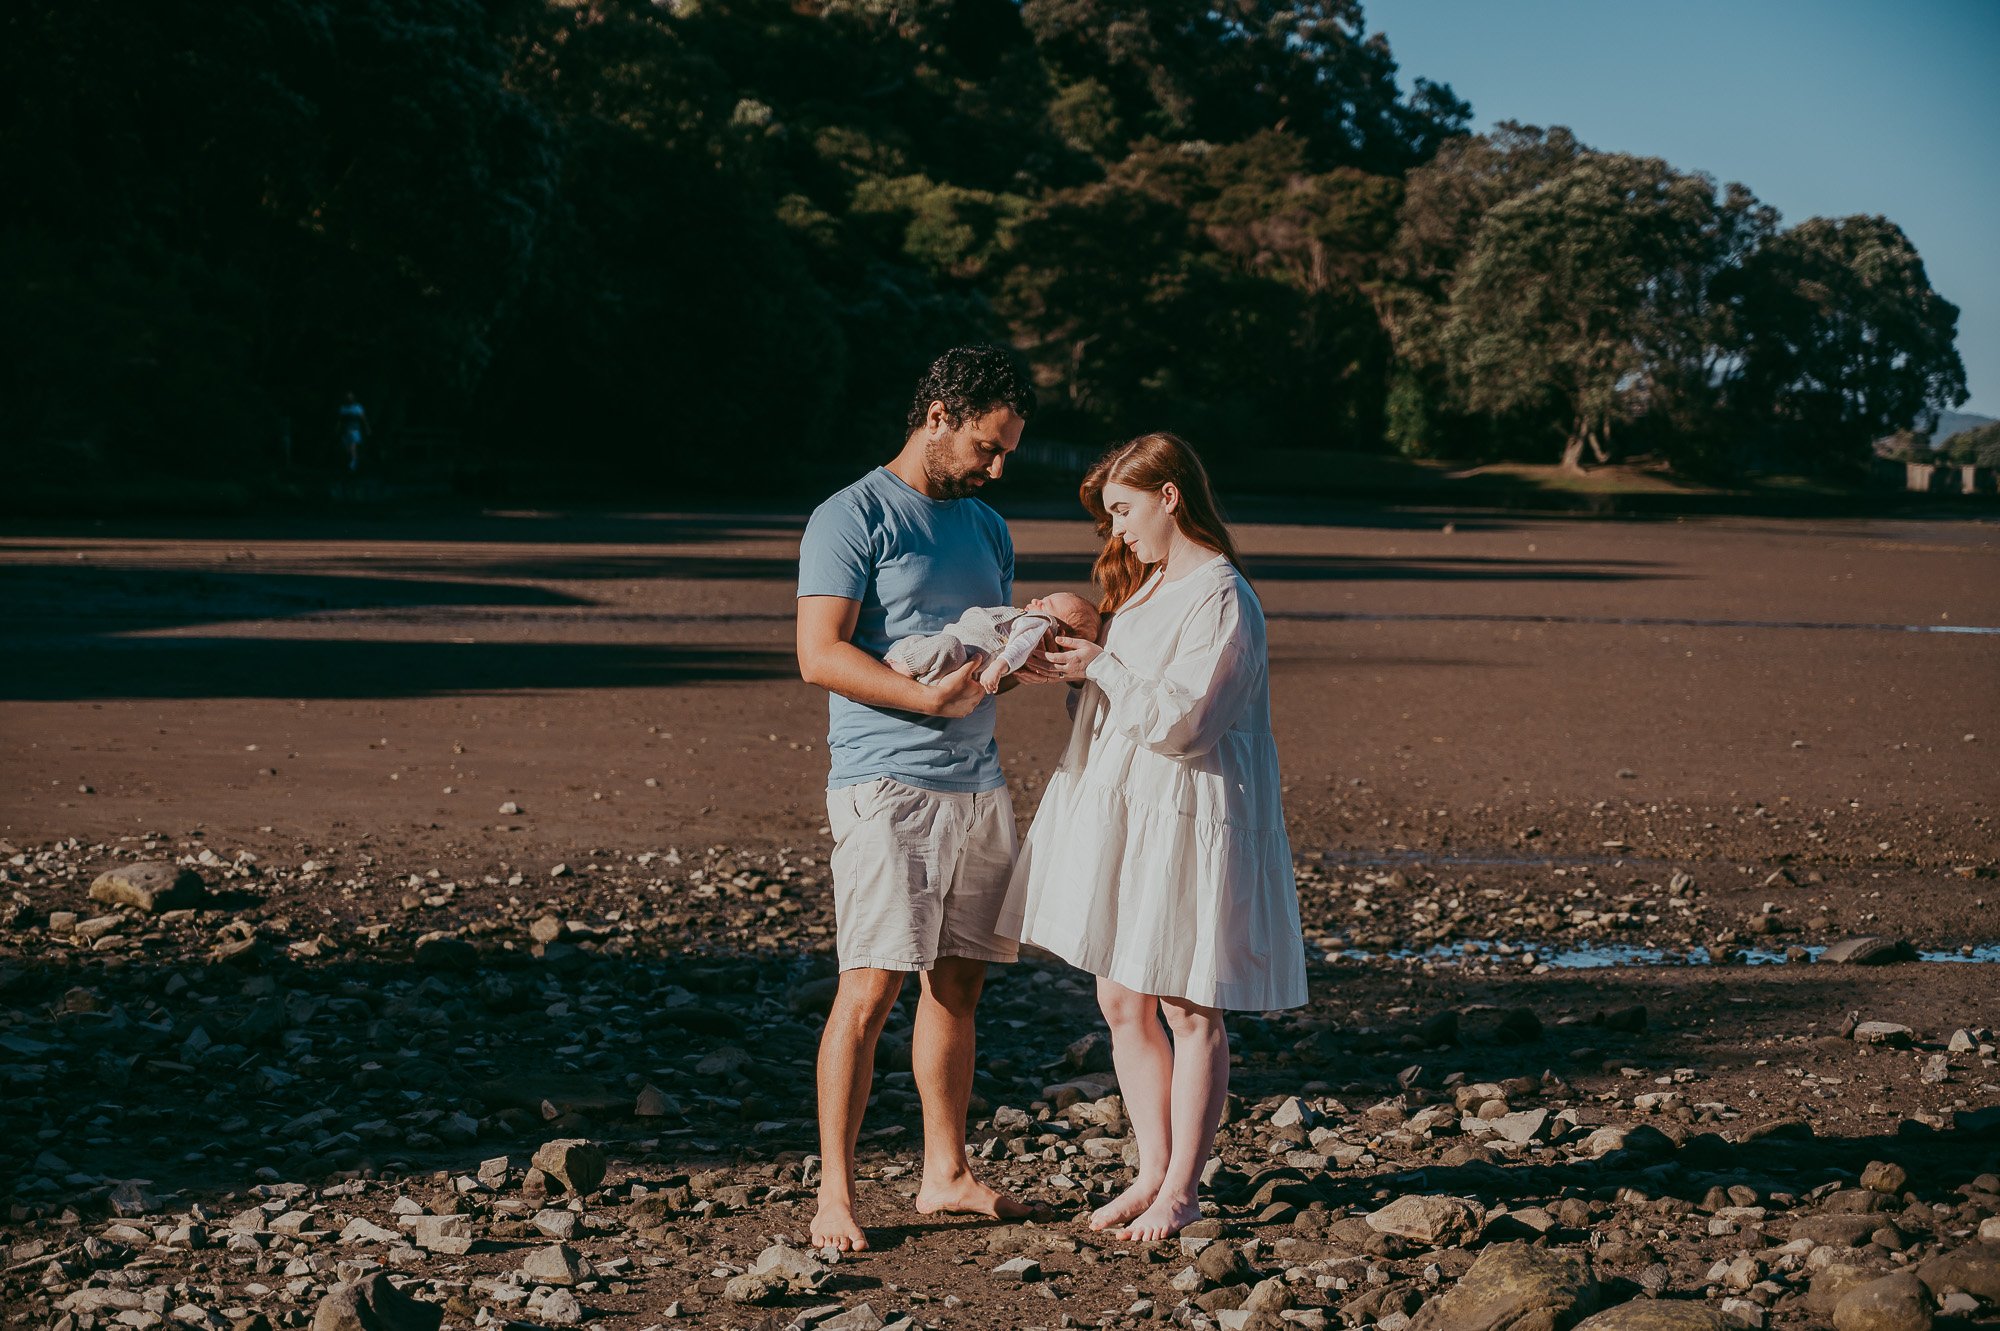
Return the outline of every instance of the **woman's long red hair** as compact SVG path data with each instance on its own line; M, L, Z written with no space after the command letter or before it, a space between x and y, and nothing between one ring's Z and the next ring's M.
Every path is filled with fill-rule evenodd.
M1181 499L1174 513L1180 532L1197 543L1221 553L1240 569L1241 561L1222 519L1205 469L1192 447L1172 433L1156 432L1139 436L1105 454L1087 473L1078 492L1082 503L1096 521L1098 534L1106 541L1093 569L1093 580L1100 590L1100 613L1109 615L1130 599L1157 566L1143 564L1122 540L1112 535L1112 519L1101 497L1105 484L1114 483L1154 493L1171 483L1177 488Z

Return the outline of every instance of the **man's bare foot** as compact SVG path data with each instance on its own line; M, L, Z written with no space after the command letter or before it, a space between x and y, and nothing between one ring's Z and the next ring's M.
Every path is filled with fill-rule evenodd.
M1135 1242L1157 1242L1171 1237L1200 1217L1198 1205L1191 1199L1176 1199L1161 1193L1138 1217L1116 1232L1115 1237L1120 1240Z
M1154 1180L1139 1179L1113 1200L1093 1212L1089 1222L1090 1230L1097 1231L1123 1225L1143 1213L1152 1203L1158 1194L1160 1183Z
M869 1245L850 1204L846 1204L822 1200L811 1224L810 1233L811 1247L816 1250L830 1246L841 1252L859 1251L867 1249Z
M989 1187L967 1172L935 1185L926 1179L915 1202L917 1212L925 1214L941 1213L982 1215L1002 1219L1017 1219L1031 1215L1031 1208L1014 1198Z

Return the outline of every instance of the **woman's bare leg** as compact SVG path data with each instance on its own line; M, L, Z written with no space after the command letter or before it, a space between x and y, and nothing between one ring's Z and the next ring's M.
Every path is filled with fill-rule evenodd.
M1090 1224L1094 1231L1124 1224L1150 1207L1165 1176L1172 1149L1170 1106L1174 1068L1174 1050L1161 1023L1159 1000L1104 978L1098 979L1098 1001L1111 1032L1113 1060L1125 1109L1139 1152L1139 1168L1133 1183L1119 1196L1093 1213Z
M1197 1190L1218 1129L1228 1085L1229 1053L1223 1011L1175 998L1161 998L1160 1003L1173 1034L1170 1158L1154 1199L1143 1212L1117 1232L1117 1238L1151 1243L1170 1237L1199 1217Z

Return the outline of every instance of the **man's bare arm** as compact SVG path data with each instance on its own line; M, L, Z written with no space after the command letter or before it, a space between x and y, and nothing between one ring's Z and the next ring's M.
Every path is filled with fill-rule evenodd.
M797 654L802 678L809 683L827 689L862 704L942 717L963 717L971 712L987 696L975 675L981 662L977 656L930 686L901 675L854 645L851 640L859 615L859 601L831 596L805 596L797 599Z

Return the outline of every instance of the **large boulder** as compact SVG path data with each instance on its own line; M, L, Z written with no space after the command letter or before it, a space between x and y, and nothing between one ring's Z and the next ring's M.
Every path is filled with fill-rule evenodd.
M376 1270L349 1284L336 1284L315 1308L310 1331L438 1331L445 1310L440 1306L417 1300L391 1285L387 1272Z
M1938 1254L1922 1262L1916 1269L1916 1276L1940 1298L1948 1290L1959 1290L1972 1296L1988 1307L2000 1306L2000 1243L1980 1241Z
M193 907L201 904L205 894L203 880L192 870L166 862L140 862L111 868L98 875L89 888L89 899L117 906L126 906L148 914Z
M1486 1249L1454 1287L1419 1310L1408 1331L1564 1331L1595 1308L1600 1292L1586 1255L1510 1242Z
M549 1141L536 1151L532 1159L532 1165L575 1195L589 1194L602 1183L607 1169L607 1160L602 1150L583 1139L572 1138Z
M1717 1311L1703 1303L1638 1299L1599 1312L1576 1324L1572 1331L1727 1331L1731 1324Z
M1931 1297L1924 1284L1912 1273L1905 1271L1886 1276L1855 1287L1843 1295L1834 1309L1832 1320L1835 1331L1930 1331L1933 1322Z

